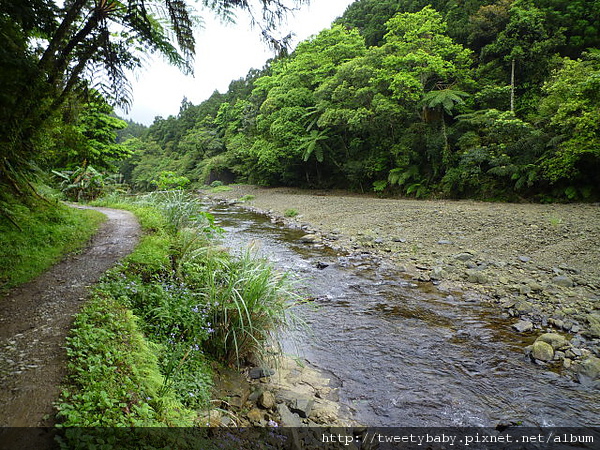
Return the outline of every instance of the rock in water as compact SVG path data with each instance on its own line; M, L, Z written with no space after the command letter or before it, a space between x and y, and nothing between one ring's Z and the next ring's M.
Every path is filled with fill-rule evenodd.
M578 378L581 383L592 381L600 380L600 359L594 356L590 356L590 357L586 359L578 366L577 370Z
M298 240L302 243L313 244L320 242L320 239L317 235L313 234L307 234L303 236Z
M526 320L522 320L518 322L512 325L512 326L516 331L521 332L527 332L532 330L533 326L532 322Z
M534 359L547 362L552 360L554 356L554 351L551 345L545 342L541 341L537 341L532 345L531 355Z
M553 350L560 349L569 345L568 340L563 336L556 333L544 333L536 339L536 342L541 341L539 342L544 342L552 346Z

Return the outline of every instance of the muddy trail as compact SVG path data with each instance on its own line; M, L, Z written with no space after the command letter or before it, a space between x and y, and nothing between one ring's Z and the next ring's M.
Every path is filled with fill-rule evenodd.
M79 253L69 256L36 279L11 291L0 300L0 406L0 427L46 427L54 424L53 403L58 398L66 364L65 339L70 329L74 315L78 312L89 292L89 286L98 281L99 277L119 260L131 252L138 240L140 228L134 216L129 212L104 208L93 208L105 214L107 219L85 249Z

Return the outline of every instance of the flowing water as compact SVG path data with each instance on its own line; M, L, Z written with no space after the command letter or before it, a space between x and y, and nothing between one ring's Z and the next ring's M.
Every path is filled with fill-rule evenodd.
M267 218L233 206L217 205L210 208L219 226L225 229L225 245L235 250L253 243L279 268L289 271L299 278L314 307L303 305L298 312L310 327L291 332L295 346L288 344L287 351L298 354L313 365L328 372L339 381L340 402L351 411L358 422L371 426L495 426L499 423L518 422L532 426L598 426L600 422L600 396L597 390L577 384L545 367L535 366L523 353L523 347L531 343L534 337L515 334L510 328L511 321L501 317L499 309L476 301L467 301L461 293L440 292L430 284L417 286L389 265L364 256L341 255L331 250L298 243L303 232L274 224Z

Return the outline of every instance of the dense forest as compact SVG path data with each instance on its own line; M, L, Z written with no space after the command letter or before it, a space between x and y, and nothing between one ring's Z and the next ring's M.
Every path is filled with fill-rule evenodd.
M138 190L151 190L172 184L198 186L217 181L320 188L337 188L402 196L549 201L591 201L600 198L600 29L600 4L598 0L356 0L329 28L300 43L293 52L268 36L284 8L279 1L262 1L263 34L279 53L260 69L251 69L245 78L232 81L226 93L216 93L197 106L184 98L177 116L157 117L149 128L117 118L113 106L126 107L132 100L126 73L141 66L148 53L158 53L185 72L190 72L194 51L193 28L198 19L185 2L163 0L164 8L147 9L142 0L124 2L69 0L62 9L50 0L0 3L0 30L5 43L0 50L0 185L9 196L31 196L39 179L62 187L70 198L96 197L112 181L124 181ZM227 0L206 3L213 14L227 16L237 9L250 9L248 3ZM11 208L4 197L0 209L6 220L11 218Z
M532 0L401 0L358 0L330 27L298 45L292 53L269 61L261 70L251 70L244 79L232 81L226 94L217 92L198 106L183 99L178 116L158 117L147 131L122 143L132 155L121 165L126 182L141 190L155 189L161 174L175 174L202 185L216 180L318 188L338 188L422 197L463 197L512 200L525 198L538 201L598 199L600 182L600 29L600 5L598 1Z

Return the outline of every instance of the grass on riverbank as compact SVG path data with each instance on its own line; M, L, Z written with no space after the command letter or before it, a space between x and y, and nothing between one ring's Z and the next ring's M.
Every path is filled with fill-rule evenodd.
M11 220L4 216L0 216L0 292L31 280L53 265L66 254L83 248L105 219L104 215L95 211L73 209L58 203L29 200L28 204L4 200L2 209L10 211Z
M96 287L94 297L78 316L68 344L70 361L68 383L58 405L59 415L63 427L112 426L194 426L200 413L210 407L212 380L212 365L218 362L239 365L266 352L274 333L285 324L291 295L285 276L277 274L268 263L249 257L235 258L213 245L214 237L219 231L197 200L183 193L171 192L131 199L115 198L102 202L102 206L118 207L132 211L138 216L145 233L135 251L116 268L108 272Z

